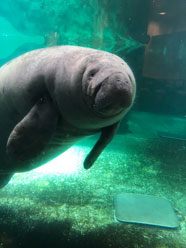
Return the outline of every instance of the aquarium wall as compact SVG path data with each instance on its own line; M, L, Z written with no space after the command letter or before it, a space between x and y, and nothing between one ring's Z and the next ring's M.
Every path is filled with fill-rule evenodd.
M140 47L147 42L147 21L149 2L144 0L140 1L135 0L129 1L109 1L92 0L88 1L82 0L76 0L65 1L59 0L39 0L35 1L17 0L9 0L0 4L1 30L1 49L0 54L1 64L21 53L35 48L59 45L76 45L92 47L118 53L124 54Z
M16 173L5 187L0 190L0 248L28 248L39 247L96 248L186 248L186 242L186 141L186 8L186 0L3 0L0 3L0 66L26 52L36 49L62 45L71 45L88 47L107 51L118 55L128 63L134 73L137 87L134 104L121 123L113 140L104 150L95 163L89 170L85 170L83 166L84 160L98 140L99 134L80 141L56 159L34 170L23 173ZM132 222L117 221L116 217L123 216L123 202L120 197L116 209L114 199L120 193L134 196L149 196L157 197L156 201L158 213L163 209L157 205L165 199L171 202L172 210L177 217L175 226L166 225L162 228L153 213L156 209L155 201L150 201L150 220L144 225L142 213L143 208L132 217ZM168 215L164 207L163 215L162 219ZM151 219L155 220L152 225Z
M150 104L147 109L150 111L154 111L158 112L183 115L186 113L185 100L186 102L186 24L185 20L186 8L186 2L183 0L177 2L173 0L169 1L164 0L160 1L151 1L148 23L148 35L150 36L150 40L145 49L143 71L144 81L140 83L142 84L141 93L141 98L146 99L139 102L141 106L144 110L148 101Z

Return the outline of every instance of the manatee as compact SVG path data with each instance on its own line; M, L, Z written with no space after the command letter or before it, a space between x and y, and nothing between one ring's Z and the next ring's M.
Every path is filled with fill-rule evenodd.
M103 51L87 48L75 46L58 46L39 49L28 52L12 60L4 65L0 69L0 181L1 188L9 182L14 173L28 171L40 166L64 152L75 143L83 138L101 132L100 136L97 142L84 161L84 168L89 169L104 149L114 136L121 120L129 110L134 102L136 89L134 76L128 65L119 57L113 54Z

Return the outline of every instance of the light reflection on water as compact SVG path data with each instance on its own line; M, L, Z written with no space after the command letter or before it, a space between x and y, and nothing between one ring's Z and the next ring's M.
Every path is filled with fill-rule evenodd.
M83 161L86 153L85 149L79 146L74 146L69 149L65 152L56 158L52 160L44 165L33 170L29 172L21 173L16 173L13 177L9 183L10 184L14 184L21 183L25 184L28 183L33 180L43 179L44 178L58 176L60 175L60 177L65 176L63 177L72 176L77 176L82 171L83 167Z

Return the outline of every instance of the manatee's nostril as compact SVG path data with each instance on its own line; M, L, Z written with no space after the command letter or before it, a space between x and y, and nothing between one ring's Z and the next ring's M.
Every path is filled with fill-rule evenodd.
M129 83L129 81L127 80L123 83L128 85Z
M117 80L117 83L123 86L125 85L129 85L130 83L130 81L128 80L120 81L122 80Z

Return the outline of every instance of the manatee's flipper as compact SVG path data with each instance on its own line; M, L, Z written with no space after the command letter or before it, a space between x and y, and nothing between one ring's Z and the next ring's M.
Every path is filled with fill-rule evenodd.
M13 173L4 173L0 174L0 189L7 185L13 175Z
M15 127L11 133L8 139L7 146L7 153L11 160L18 162L19 161L23 161L32 159L40 153L44 148L51 138L55 131L57 124L59 115L56 108L51 100L47 97L40 99L32 108L28 113Z
M120 121L110 126L106 127L101 130L101 135L99 139L91 151L87 156L84 162L84 167L85 169L89 169L93 164L104 149L111 141L113 138L119 126Z

